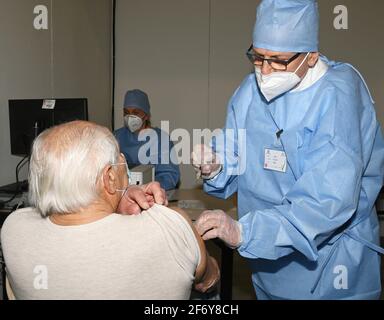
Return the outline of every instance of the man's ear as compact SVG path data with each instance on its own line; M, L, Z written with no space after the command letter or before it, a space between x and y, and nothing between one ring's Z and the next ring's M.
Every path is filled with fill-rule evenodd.
M308 66L311 68L313 68L316 64L319 58L319 52L313 52L309 54L308 62Z
M116 187L117 177L116 173L113 169L112 166L106 166L103 170L102 177L103 175L103 186L106 192L110 193L108 194L112 194L116 193Z

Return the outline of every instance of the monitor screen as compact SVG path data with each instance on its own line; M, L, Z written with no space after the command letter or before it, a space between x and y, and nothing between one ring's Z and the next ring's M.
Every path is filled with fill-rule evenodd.
M76 120L88 120L87 98L79 98L77 99L35 99L13 100L9 100L10 140L11 138L11 151L12 155L25 156L30 154L31 146L34 139L43 131L55 125Z

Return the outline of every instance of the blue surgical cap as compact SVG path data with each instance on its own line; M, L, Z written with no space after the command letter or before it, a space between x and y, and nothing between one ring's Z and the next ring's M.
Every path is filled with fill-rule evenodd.
M134 89L134 90L127 91L124 101L124 108L135 108L139 109L143 111L148 115L150 115L150 105L149 101L148 96L146 93L138 89Z
M319 22L318 4L316 0L262 0L257 10L257 16L253 34L253 44L254 48L260 48L273 51L286 52L318 52Z

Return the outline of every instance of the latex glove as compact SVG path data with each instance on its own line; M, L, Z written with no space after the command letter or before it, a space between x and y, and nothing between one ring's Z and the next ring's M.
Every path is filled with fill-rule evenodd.
M142 210L147 210L155 204L163 205L167 206L168 202L165 190L161 188L160 184L157 182L153 182L140 186L130 186L125 193L119 204L117 209L117 213L126 214L131 215L140 214Z
M203 240L208 240L212 239L217 238L221 239L227 246L233 249L237 248L241 245L242 239L242 227L240 223L232 218L226 214L221 210L213 210L211 211L204 211L195 223L195 226L199 234L202 236Z
M197 179L203 178L207 180L213 178L219 174L222 170L222 166L219 162L215 154L212 149L204 144L200 144L195 146L191 156L192 164L195 170L197 175Z

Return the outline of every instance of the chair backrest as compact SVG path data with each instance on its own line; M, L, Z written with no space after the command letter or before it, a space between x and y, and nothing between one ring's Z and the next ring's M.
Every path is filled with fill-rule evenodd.
M376 202L376 209L378 214L380 215L384 215L384 186L380 193Z

